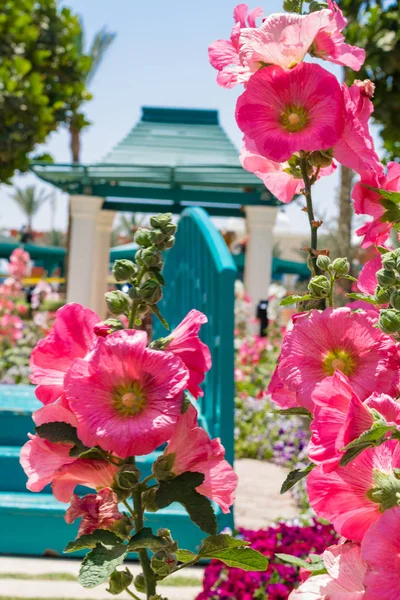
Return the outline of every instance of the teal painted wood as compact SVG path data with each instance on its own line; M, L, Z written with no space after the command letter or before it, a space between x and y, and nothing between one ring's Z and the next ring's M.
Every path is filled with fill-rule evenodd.
M198 402L211 437L220 437L226 449L227 459L233 463L234 423L234 284L237 272L231 255L221 235L215 228L206 212L200 208L189 208L184 211L180 220L174 248L166 254L164 274L167 283L160 307L171 328L175 327L191 309L195 308L205 313L208 318L208 324L202 327L201 337L211 350L213 367L206 377L204 388L205 396ZM154 325L154 337L166 336L166 330L155 320Z

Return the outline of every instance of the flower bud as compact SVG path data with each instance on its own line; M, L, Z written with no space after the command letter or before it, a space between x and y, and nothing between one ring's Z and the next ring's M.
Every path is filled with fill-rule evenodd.
M394 290L390 297L390 303L393 308L400 311L400 291L398 290Z
M322 168L330 166L332 164L333 156L333 152L329 151L318 151L312 152L309 159L311 163L314 167L318 167Z
M144 509L149 512L157 512L160 508L157 504L155 500L157 491L155 488L148 490L142 494L142 498L143 504Z
M328 279L323 275L318 275L320 276L313 277L308 284L308 288L311 294L315 297L319 298L323 298L329 296L330 290L330 283Z
M171 222L164 226L163 231L167 236L174 236L177 230L177 225Z
M162 213L152 217L150 219L150 226L155 229L160 228L163 232L165 228L171 223L172 219L172 213L166 213L162 214Z
M162 255L159 250L155 250L151 248L144 248L138 250L136 254L136 262L141 266L149 268L161 268L163 263L162 260Z
M163 249L167 250L173 247L175 243L175 238L172 234L171 236L167 238L167 239L163 244Z
M124 314L128 311L130 307L130 303L128 295L123 292L119 290L114 291L105 293L105 298L107 306L111 313L118 315Z
M300 8L300 4L299 0L284 0L283 5L284 10L288 12L299 12Z
M117 282L122 282L130 280L131 278L135 276L137 272L137 268L135 264L131 261L126 259L116 260L113 266L113 274Z
M387 288L395 284L397 280L396 275L393 271L390 271L386 269L380 269L376 274L377 280L380 286L384 287L382 288Z
M157 246L163 243L168 236L163 232L159 229L155 229L150 231L150 237L152 244L156 245Z
M153 464L152 471L155 477L159 481L164 481L169 480L174 478L174 474L171 472L174 462L175 458L175 454L171 453L172 454L161 455Z
M116 473L115 478L118 486L122 489L131 489L139 482L140 478L140 471L134 465L126 464L122 466L120 471Z
M148 304L153 305L160 301L163 295L161 287L157 280L151 279L142 284L139 290L139 297L143 300Z
M389 303L391 295L391 293L390 289L385 289L378 285L375 291L375 296L374 294L376 301L380 304L385 304Z
M348 274L350 269L350 265L349 261L345 258L338 258L333 261L332 265L334 272L338 275L346 275Z
M97 323L94 327L94 333L99 337L105 337L110 334L114 332L119 330L124 329L123 323L117 319L110 318L105 321Z
M166 577L175 570L178 563L176 555L172 553L165 551L159 551L152 556L151 561L151 566L154 572L158 575L162 577Z
M137 591L141 593L146 593L146 581L143 573L140 573L135 577L134 584Z
M115 570L112 574L109 581L109 587L108 592L113 595L117 595L124 591L125 589L129 587L133 580L133 576L127 568L122 571Z
M129 297L133 300L137 300L140 296L140 292L139 288L135 286L131 286L129 289L128 293Z
M134 239L135 241L138 245L146 248L151 246L152 244L151 236L151 232L149 229L139 228L136 233Z
M396 269L397 264L397 259L396 255L392 252L389 252L383 255L382 256L382 265L384 269L388 270L392 270Z
M324 255L318 255L316 262L317 267L322 271L326 271L330 265L332 263L331 262L328 256Z
M390 334L396 333L400 331L400 314L398 311L391 309L385 309L380 311L380 314L378 324L379 328L385 333Z

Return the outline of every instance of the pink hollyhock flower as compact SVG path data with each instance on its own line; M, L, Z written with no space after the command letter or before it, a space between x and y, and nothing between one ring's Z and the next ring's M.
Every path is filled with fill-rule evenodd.
M296 392L299 404L309 409L313 404L311 395L318 383L327 377L332 376L337 369L347 376L354 391L362 401L378 388L382 393L390 393L394 385L395 374L398 368L398 360L395 344L390 336L384 334L376 328L377 314L372 311L352 312L350 308L328 309L322 312L315 310L297 316L292 331L288 332L284 338L277 368L279 377L283 384Z
M357 286L360 291L366 294L373 295L378 284L376 274L378 270L382 269L382 257L379 252L378 255L374 258L365 263L359 274L358 279Z
M365 60L365 50L345 43L345 38L341 32L347 25L347 20L343 17L343 13L335 2L328 0L329 10L321 11L321 21L323 13L330 13L328 24L320 29L314 39L310 51L312 55L337 64L348 67L356 71L360 69Z
M239 56L239 37L241 29L249 27L256 28L256 19L263 15L263 9L259 7L253 10L247 15L248 7L246 4L238 4L234 10L234 17L235 25L232 30L231 35L229 40L218 40L209 46L209 59L212 66L218 71L217 82L220 86L227 88L231 88L240 83L245 83L251 75L252 71L241 64L241 60Z
M185 472L198 472L204 474L205 478L202 484L196 489L201 494L216 502L222 509L223 513L229 513L234 500L238 479L231 465L224 459L225 450L219 439L210 439L207 433L197 424L197 411L193 406L189 406L188 410L182 415L174 432L164 452L164 456L173 455L173 463L170 470L177 476Z
M307 487L310 503L318 517L331 521L336 531L348 539L356 541L361 541L369 526L377 520L383 511L397 505L400 488L400 482L397 476L397 472L400 466L400 446L397 441L389 441L378 447L370 448L364 451L345 467L339 467L333 471L326 474L320 466L314 469L308 476Z
M360 554L360 547L358 544L346 543L341 545L331 546L324 551L323 556L324 566L329 573L310 577L289 595L289 600L360 600L364 599L365 590L363 582L367 567Z
M183 361L189 372L189 379L187 384L187 388L194 398L205 395L199 386L204 379L205 373L210 370L212 364L210 351L207 345L201 341L198 334L201 326L209 321L203 313L196 310L191 310L184 319L172 332L166 339L167 344L165 348Z
M77 537L90 534L99 529L103 529L112 530L117 521L121 520L122 516L118 509L118 499L116 494L109 488L105 488L100 490L97 494L88 494L81 498L74 494L71 499L71 504L65 514L65 520L68 524L72 524L76 519L81 518Z
M104 338L99 338L93 351L87 360L76 359L66 375L65 382L66 393L71 409L77 417L79 436L86 445L95 435L99 446L108 451L112 451L122 458L150 453L171 437L181 413L183 392L187 385L189 374L182 360L171 352L153 350L146 347L147 337L146 332L125 330L116 332Z
M311 47L319 31L329 27L332 19L331 11L323 10L304 15L300 15L292 13L280 13L272 14L265 18L261 26L253 29L247 28L241 30L239 37L239 54L242 64L252 72L257 71L263 65L276 65L286 69L291 69L301 62Z
M287 71L277 66L265 67L251 77L243 94L238 98L236 110L236 119L239 127L254 143L259 154L277 162L284 162L299 150L309 151L328 149L335 145L343 131L343 101L339 83L334 76L316 64L302 63L292 70Z
M354 206L356 214L366 214L372 216L373 220L367 223L355 232L360 236L365 236L361 247L367 247L373 244L378 245L383 245L390 235L392 224L380 220L386 210L380 202L382 196L375 192L364 186L367 185L384 189L388 191L400 192L400 163L392 162L388 164L387 176L382 173L375 173L370 171L362 174L361 180L354 186L352 197L354 200Z
M278 405L280 409L286 409L300 406L298 401L296 392L292 390L282 382L279 376L278 368L276 368L273 374L265 395L270 395L273 402ZM312 407L312 402L306 404L304 408L311 409Z
M398 506L384 512L375 523L373 523L364 536L361 546L361 557L367 563L368 567L364 580L364 584L366 588L365 600L397 600L400 596L400 511Z
M340 138L334 145L334 156L337 161L359 173L362 173L371 170L379 174L383 172L383 167L379 160L374 148L374 142L369 130L369 118L373 111L373 105L370 99L370 88L366 82L361 86L355 82L350 88L345 83L341 87L343 96L344 116L344 127Z
M8 270L10 275L16 279L19 280L26 276L28 271L28 265L30 261L30 255L25 251L21 248L16 248L11 254L9 260L9 265Z
M262 180L266 188L277 198L282 202L289 203L293 198L304 186L304 182L300 173L297 177L292 173L288 162L280 163L266 158L258 153L254 143L246 136L244 136L244 143L241 152L240 158L243 168L253 173ZM324 168L319 171L318 179L322 176L330 175L337 168L333 163L330 167Z
M56 401L63 392L64 378L67 371L76 358L85 358L92 349L97 338L94 332L94 327L100 320L97 314L89 309L84 309L81 305L73 303L64 306L57 311L54 325L47 337L40 341L31 353L30 366L32 371L31 382L38 385L35 391L36 396L44 405Z

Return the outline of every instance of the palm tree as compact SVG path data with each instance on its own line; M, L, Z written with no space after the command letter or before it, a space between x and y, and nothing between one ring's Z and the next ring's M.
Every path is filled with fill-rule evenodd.
M114 240L116 236L116 238L121 240L122 238L122 243L128 243L134 241L135 234L139 227L145 226L146 216L144 215L140 218L138 218L137 214L133 213L123 214L123 213L119 215L119 219L114 229Z
M38 212L43 204L49 199L49 196L43 189L39 190L33 185L23 188L15 187L15 192L11 197L18 205L21 211L23 212L27 219L27 225L29 229L32 229L32 222L34 217Z
M93 80L107 51L116 37L116 33L110 32L104 27L96 33L91 44L88 54L92 62L85 81L87 87L89 87ZM73 163L80 163L81 138L81 132L83 128L89 125L83 113L79 111L79 106L70 119L69 127L70 133L70 145ZM84 26L81 19L80 32L76 39L76 47L80 56L87 56L84 50L85 44L85 39Z

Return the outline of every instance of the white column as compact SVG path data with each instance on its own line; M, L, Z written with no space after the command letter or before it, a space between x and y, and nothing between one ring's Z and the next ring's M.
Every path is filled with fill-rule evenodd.
M268 292L271 281L272 267L273 231L278 211L278 207L262 206L245 206L248 239L246 248L245 267L245 274L244 279L246 291L251 298L253 310L253 316L255 316L256 307L260 301L268 299Z
M70 195L71 217L71 230L68 269L68 288L67 301L79 303L88 308L96 309L93 303L93 292L97 279L96 266L97 268L96 251L97 225L99 215L104 201L102 197L79 195Z
M115 211L102 210L98 215L96 224L95 265L96 278L93 289L92 296L92 301L91 306L103 320L106 315L106 304L104 299L104 295L108 287L107 281L108 281L110 257L111 235L112 228L116 213Z

